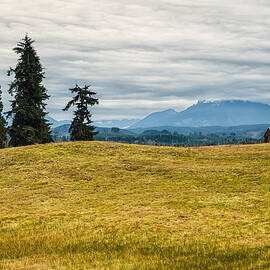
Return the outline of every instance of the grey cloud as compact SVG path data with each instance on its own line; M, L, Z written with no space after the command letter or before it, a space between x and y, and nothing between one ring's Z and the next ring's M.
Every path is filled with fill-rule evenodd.
M12 1L0 0L0 29L1 33L0 64L0 84L6 89L10 79L5 76L7 68L16 64L16 56L11 50L27 31L36 42L35 46L46 69L46 78L44 82L51 96L47 108L54 117L61 119L72 117L72 112L62 112L61 109L71 96L68 90L77 81L81 83L91 83L100 100L100 105L93 110L95 119L137 118L156 110L173 108L179 111L200 99L226 99L233 98L266 102L270 103L268 74L270 74L270 4L265 1L237 0L200 0L196 1L184 0L139 0L135 1L125 0L112 1L108 0L54 0L42 1L18 0ZM9 96L5 94L4 101L7 108Z

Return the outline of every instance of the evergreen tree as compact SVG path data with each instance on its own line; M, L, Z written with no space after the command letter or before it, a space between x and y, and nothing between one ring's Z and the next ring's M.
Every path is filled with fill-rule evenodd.
M50 126L45 117L47 113L45 111L45 102L49 97L46 89L42 84L42 80L45 78L43 69L36 51L32 45L34 41L26 35L24 39L13 49L15 53L19 55L18 63L15 69L11 68L8 72L8 76L14 73L15 79L10 83L9 93L15 98L11 103L11 109L8 113L8 117L13 117L13 121L11 127L9 128L10 142L10 146L19 146L28 145L36 143L45 143L52 142L52 138L50 132Z
M91 97L94 95L96 95L96 93L89 90L90 85L86 85L82 88L76 84L76 87L69 89L71 92L76 94L63 110L66 111L72 106L76 106L77 109L74 112L74 117L69 130L71 137L71 141L92 141L94 135L99 133L94 131L95 127L90 124L94 122L91 120L91 114L88 109L88 105L93 106L98 103L98 99Z
M1 99L2 95L1 86L0 87L0 148L4 148L6 145L6 138L7 140L6 134L7 130L6 127L6 123L5 119L2 114L3 112L3 108L2 97Z

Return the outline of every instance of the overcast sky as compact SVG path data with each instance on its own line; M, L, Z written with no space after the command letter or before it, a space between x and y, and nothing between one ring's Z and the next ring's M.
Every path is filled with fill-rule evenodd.
M180 111L199 100L232 99L242 99L270 103L270 4L269 0L126 0L12 0L0 0L0 83L5 93L10 78L5 75L9 66L15 67L17 58L12 49L26 33L37 42L33 43L37 50L46 73L45 85L51 97L48 103L47 109L53 117L59 120L71 118L71 113L61 111L70 96L68 90L75 82L92 84L100 99L100 104L94 111L94 119L140 118L152 112L170 108ZM4 102L7 109L9 97L4 93Z

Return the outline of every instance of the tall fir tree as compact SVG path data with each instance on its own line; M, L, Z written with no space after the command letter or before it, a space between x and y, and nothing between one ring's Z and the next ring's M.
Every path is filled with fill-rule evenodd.
M75 88L68 89L72 92L76 94L63 110L66 111L72 106L76 106L77 109L74 112L74 117L69 130L71 137L71 141L92 141L94 136L99 133L94 131L95 127L91 125L93 122L91 119L91 114L87 106L93 106L99 103L97 98L91 97L97 94L89 89L90 85L86 85L82 88L77 85L77 82Z
M8 113L8 116L13 118L12 126L9 128L10 142L10 146L17 146L30 145L36 143L47 143L52 141L50 126L45 117L47 113L45 110L46 105L45 101L49 98L46 88L42 84L42 80L45 78L43 69L36 51L33 46L34 41L27 35L17 45L13 50L19 57L16 69L10 68L8 72L8 76L15 75L15 79L10 83L9 93L15 98L11 103L11 109Z
M1 85L0 88L0 148L4 148L6 145L7 135L7 131L5 117L4 119L2 112L3 114L3 109L2 96Z

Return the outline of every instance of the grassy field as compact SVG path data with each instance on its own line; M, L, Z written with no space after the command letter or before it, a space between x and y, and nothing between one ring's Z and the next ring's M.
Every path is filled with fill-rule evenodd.
M0 269L147 269L199 269L203 270L260 269L270 269L270 144L187 148L157 147L95 142L79 142L42 145L0 150Z

